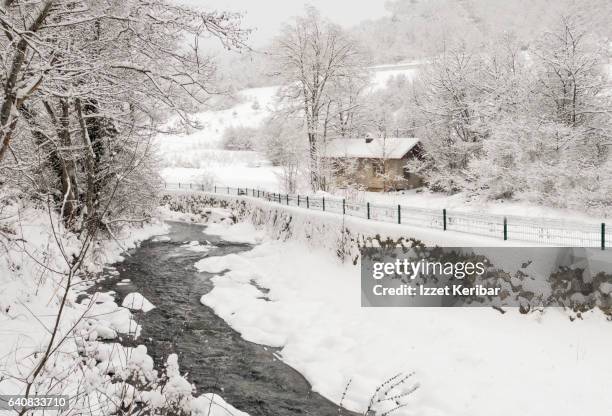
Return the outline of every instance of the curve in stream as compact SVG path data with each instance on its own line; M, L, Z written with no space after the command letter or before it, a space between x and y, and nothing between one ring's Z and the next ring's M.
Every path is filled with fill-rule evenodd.
M177 352L182 372L189 372L187 377L196 387L197 395L210 392L218 394L235 407L254 416L278 416L305 415L330 416L339 414L339 407L312 390L310 385L301 374L275 357L275 349L246 341L210 308L200 303L200 297L213 289L210 279L214 274L198 272L194 266L197 261L208 256L224 255L249 250L251 245L226 242L215 236L205 234L205 226L169 221L171 228L168 241L147 240L138 248L130 251L130 256L120 263L114 265L119 274L103 281L95 286L95 290L116 290L118 305L129 292L140 292L157 307L146 314L136 313L143 330L137 343L144 343L158 368L162 368L168 355ZM190 241L209 242L217 247L205 253L191 251L181 246ZM131 279L129 284L116 285L122 279ZM341 414L356 415L345 410Z

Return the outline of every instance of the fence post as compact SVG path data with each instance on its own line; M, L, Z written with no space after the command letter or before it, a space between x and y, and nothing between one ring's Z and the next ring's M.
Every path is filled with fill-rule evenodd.
M507 219L508 218L504 217L503 222L503 234L504 240L508 240L508 232L507 223Z
M214 193L217 193L217 187L218 186L214 185Z
M343 197L343 215L346 214L346 201Z
M325 199L326 198L322 197L322 210L325 211Z
M229 194L230 193L229 188L228 186L227 188L227 194Z
M309 197L308 196L306 197L307 209L309 209Z
M297 205L299 208L300 204L300 196L298 193L297 198Z
M181 189L181 184L179 181L178 186L179 184L178 188Z
M601 249L604 250L605 250L606 243L605 239L606 229L605 231L606 226L605 223L601 223Z
M168 183L164 182L164 188L167 189L167 184Z
M397 213L398 224L401 224L401 206L402 205L398 204Z
M287 193L286 196L286 204L289 205L289 197Z
M189 186L189 188L192 189L192 184L190 181Z
M367 202L367 219L370 219L370 204L371 203Z
M443 230L446 231L447 229L447 212L445 207L443 210Z

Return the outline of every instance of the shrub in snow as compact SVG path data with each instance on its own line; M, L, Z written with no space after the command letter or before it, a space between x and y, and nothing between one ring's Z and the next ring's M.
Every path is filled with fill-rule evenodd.
M159 379L159 384L157 388L148 392L145 396L151 409L157 414L166 415L186 416L190 414L192 394L195 390L194 386L181 376L179 371L178 358L176 354L171 354L167 360L164 372Z
M197 177L194 178L195 183L200 184L203 189L213 189L214 185L218 182L217 177L214 172L204 169L200 169L200 172Z
M96 355L97 365L89 364L83 369L89 381L89 390L86 397L70 402L74 409L87 405L93 399L102 400L99 404L101 414L121 414L140 415L153 414L163 416L187 416L193 414L209 414L216 405L209 400L195 399L193 395L195 388L180 372L177 354L170 354L160 375L153 367L153 360L147 353L147 348L141 345L135 348L129 348L116 344L102 344L103 348L90 342L87 349ZM193 410L197 409L200 413Z
M411 378L414 376L414 373L405 374L399 373L394 376L386 380L378 386L370 398L368 406L365 412L365 416L377 416L375 415L386 416L392 414L409 405L407 398L419 388L419 383L410 383Z
M292 118L280 117L269 117L257 131L257 146L260 151L263 152L273 165L281 167L280 180L284 192L295 193L300 186L306 185L306 183L300 183L300 179L304 180L307 175L305 162L308 158L308 150L303 137L303 127L299 122Z
M222 142L223 148L229 150L254 150L253 139L256 131L252 128L239 126L237 127L227 127L223 133Z

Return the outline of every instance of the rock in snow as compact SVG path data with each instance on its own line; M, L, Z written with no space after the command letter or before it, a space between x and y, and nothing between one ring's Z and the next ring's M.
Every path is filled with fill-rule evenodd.
M191 407L192 415L197 416L249 416L248 414L235 408L226 402L219 394L208 393L200 396L191 402Z
M137 292L132 292L127 295L122 302L122 306L128 308L132 310L141 310L147 312L155 308L155 306L142 295Z

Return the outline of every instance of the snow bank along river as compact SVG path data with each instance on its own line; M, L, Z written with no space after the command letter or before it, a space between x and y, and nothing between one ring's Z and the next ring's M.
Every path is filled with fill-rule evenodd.
M398 373L416 373L413 379L422 386L407 399L408 406L395 413L399 416L483 416L544 415L605 414L612 406L612 396L608 394L612 371L612 332L605 316L596 310L583 314L583 318L572 322L565 311L556 309L522 315L514 308L503 314L490 308L361 308L358 266L340 263L328 249L307 246L303 241L262 241L262 234L248 223L201 226L173 223L168 241L147 241L118 267L117 283L129 277L129 285L112 286L122 296L138 291L156 307L143 314L141 338L160 367L169 353L178 352L181 368L198 388L196 393L217 392L235 407L252 415L337 415L337 407L313 391L339 403L348 380L352 380L343 402L350 409L364 411L372 393L381 382Z
M218 393L231 405L251 415L274 416L310 414L321 416L338 415L338 407L312 390L310 385L299 373L277 358L275 349L246 341L210 308L199 303L201 296L212 290L211 274L197 271L193 264L207 256L221 256L251 250L251 245L244 243L231 243L214 236L203 233L204 226L172 222L169 238L159 238L145 241L122 262L114 265L120 273L97 286L97 290L116 290L119 303L130 293L139 292L156 307L145 312L135 312L142 330L138 343L144 343L158 368L162 368L168 355L172 353L178 354L181 371L188 373L187 379L196 385L197 393ZM258 289L264 299L266 290Z

